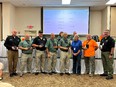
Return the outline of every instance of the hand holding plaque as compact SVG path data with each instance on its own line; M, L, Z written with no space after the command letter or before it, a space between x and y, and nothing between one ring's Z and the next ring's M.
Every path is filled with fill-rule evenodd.
M12 46L12 50L18 50L18 47L16 46Z
M89 44L86 44L86 48L88 49L89 48Z

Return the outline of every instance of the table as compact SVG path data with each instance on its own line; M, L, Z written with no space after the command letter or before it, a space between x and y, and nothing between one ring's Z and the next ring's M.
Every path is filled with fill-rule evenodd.
M4 72L8 72L8 65L7 54L7 50L4 46L4 41L3 41L1 42L0 43L0 49L1 47L0 52L0 63L1 61L4 65ZM103 70L101 58L101 53L100 49L98 49L95 54L95 59L96 57L95 61L95 65L96 67L95 72L96 74L100 74L103 73ZM82 68L81 73L84 73L85 71L85 66L84 61L82 58L81 63ZM19 58L18 61L19 59L18 63L17 70L19 73L20 69L19 68L20 64L21 50L19 50ZM59 58L57 60L56 71L59 72L61 72L59 70L60 62ZM35 62L35 58L33 58L32 69L33 72L35 72L35 68L33 67L35 67L34 63L35 65L34 60ZM70 61L70 70L69 70L72 74L72 67L73 63L71 58ZM114 61L113 68L114 66L114 74L116 74L116 59ZM116 49L115 47L114 57L115 59L116 57ZM35 49L33 52L33 57L35 54ZM59 51L58 53L58 57L60 57L59 55ZM98 44L99 46L99 41ZM26 69L25 70L26 72Z

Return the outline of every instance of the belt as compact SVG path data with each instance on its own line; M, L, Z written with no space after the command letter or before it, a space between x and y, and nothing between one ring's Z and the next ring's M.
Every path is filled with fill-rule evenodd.
M64 52L68 52L68 50L60 49L60 50Z
M24 54L33 54L31 53L27 53L21 52Z
M44 50L35 50L38 51L46 51Z
M11 51L17 52L19 50L8 50Z
M111 52L109 51L101 51L104 52Z
M49 51L52 53L56 53L56 51Z

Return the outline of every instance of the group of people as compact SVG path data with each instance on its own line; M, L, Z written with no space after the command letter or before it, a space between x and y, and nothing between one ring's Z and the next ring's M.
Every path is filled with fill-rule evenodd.
M85 64L86 71L85 69L85 74L89 74L90 77L94 76L95 72L95 52L98 48L101 49L101 56L103 64L104 73L99 75L102 76L106 76L106 80L113 79L113 58L115 43L114 39L111 37L110 36L110 32L109 30L105 30L103 34L105 36L101 39L100 44L100 46L98 46L97 42L94 40L93 40L91 35L89 34L85 37L87 38L86 40L82 42L79 38L78 34L75 31L72 36L68 37L68 34L65 32L60 32L59 36L56 38L54 33L51 33L49 40L48 38L47 40L44 36L42 31L40 31L39 30L37 38L36 36L33 41L29 39L30 37L27 33L25 36L25 40L23 41L22 42L18 36L17 37L17 32L18 31L14 30L12 31L12 35L7 37L5 42L4 44L5 46L8 50L8 58L9 76L11 77L19 75L16 72L17 65L18 59L18 49L20 49L22 50L20 68L20 74L21 78L24 74L24 71L26 64L28 73L31 73L32 67L31 69L32 63L32 55L33 49L36 49L35 64L35 71L36 69L35 75L37 75L41 73L46 73L50 74L51 75L57 73L55 67L56 67L57 57L57 51L60 50L60 74L61 76L65 74L69 75L71 74L69 71L70 59L72 56L73 62L73 70L72 68L73 74L81 75L81 68L82 50L84 58ZM47 59L47 72L45 70L45 62Z

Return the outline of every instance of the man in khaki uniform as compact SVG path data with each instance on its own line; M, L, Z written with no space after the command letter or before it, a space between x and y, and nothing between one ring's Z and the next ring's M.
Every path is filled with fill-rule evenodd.
M19 49L23 50L22 51L21 61L20 70L21 70L20 77L24 76L23 75L23 72L25 68L26 64L27 66L27 70L30 74L31 70L32 62L32 49L33 51L32 46L32 41L30 40L29 39L30 36L27 34L25 36L25 40L19 43Z
M69 51L68 53L70 45L70 41L67 37L67 33L65 33L64 32L63 37L58 44L58 48L59 47L61 52L60 63L60 74L61 76L65 73L69 75L70 75L69 70L69 62L70 60L69 55Z
M57 54L57 40L55 38L55 34L51 33L51 36L49 40L48 38L46 45L45 45L47 53L48 67L48 72L51 76L53 74L51 73L56 73L55 66L56 68Z
M7 37L5 43L4 44L5 46L8 50L7 54L8 52L8 64L10 76L11 77L19 75L16 73L17 64L18 60L18 47L20 40L21 39L17 36L17 32L18 31L14 30L12 31L12 35Z
M38 75L40 72L45 73L45 52L46 48L45 45L47 41L47 39L43 36L43 32L41 30L40 32L39 30L38 35L33 41L32 46L36 48L36 63L35 61L36 67L36 71L35 75Z

